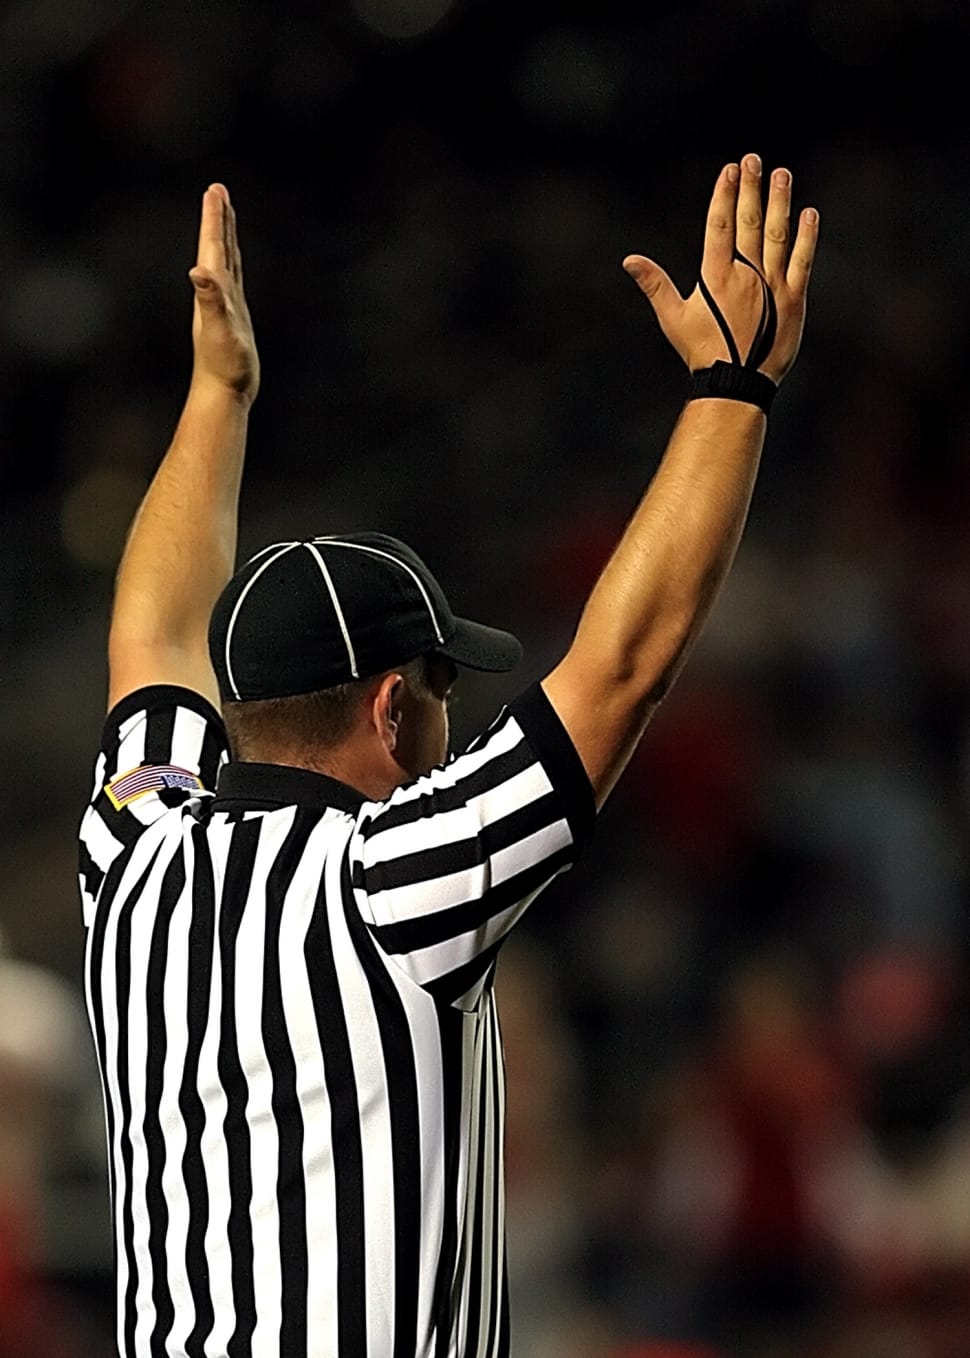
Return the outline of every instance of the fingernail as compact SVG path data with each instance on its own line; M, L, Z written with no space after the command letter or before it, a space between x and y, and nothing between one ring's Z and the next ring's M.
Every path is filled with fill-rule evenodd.
M804 213L805 219L808 223L813 224L817 222L818 218L818 212L813 208L807 208Z
M736 164L732 164L727 167L727 178L730 183L737 183L739 178L739 168Z
M760 158L756 155L750 155L745 158L745 167L750 174L755 175L760 175L761 171L761 163Z
M774 174L774 181L777 186L782 188L789 187L791 180L790 172L786 169L777 169Z

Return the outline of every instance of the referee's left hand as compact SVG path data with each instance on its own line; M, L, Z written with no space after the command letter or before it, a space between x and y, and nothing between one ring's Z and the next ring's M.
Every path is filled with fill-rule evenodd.
M209 185L203 197L197 263L188 273L195 291L195 300L192 333L194 350L193 386L219 387L231 390L251 404L259 388L260 366L251 319L244 292L241 255L237 237L235 212L224 184Z

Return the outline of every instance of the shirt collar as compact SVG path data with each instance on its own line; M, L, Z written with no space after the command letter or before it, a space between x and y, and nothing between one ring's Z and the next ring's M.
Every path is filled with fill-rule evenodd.
M353 814L368 800L364 795L348 785L326 775L292 766L235 761L221 767L219 771L213 810L268 807L298 805L321 811L334 808Z

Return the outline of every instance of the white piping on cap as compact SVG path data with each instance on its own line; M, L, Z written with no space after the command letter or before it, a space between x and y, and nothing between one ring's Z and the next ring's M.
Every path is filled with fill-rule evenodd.
M293 547L301 544L297 541L293 541L286 543L279 542L269 544L255 553L247 559L245 566L251 565L262 556L278 547Z
M337 619L347 651L352 677L356 679L360 677L358 672L356 658L343 611L341 607L333 580L321 554L313 542L302 543L316 559L332 601Z
M241 592L235 604L228 624L225 645L225 664L227 677L235 699L239 700L241 695L235 681L230 659L230 650L233 631L243 603L259 576L278 558L301 544L293 542L281 545L274 555L268 557L252 575ZM262 555L272 548L265 548L255 556Z
M444 644L444 638L433 605L421 579L409 564L391 553L368 545L348 542L337 537L315 537L314 542L325 542L378 556L392 562L403 569L410 575L421 594L428 611L439 644Z

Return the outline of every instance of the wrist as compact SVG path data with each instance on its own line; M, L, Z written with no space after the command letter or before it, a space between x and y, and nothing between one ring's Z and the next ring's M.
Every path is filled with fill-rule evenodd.
M755 405L768 415L778 388L777 384L769 377L757 369L718 360L709 367L695 370L691 374L687 401L706 398L717 398L739 401Z
M187 399L194 404L204 405L214 410L222 410L228 413L239 413L248 415L257 393L256 389L250 390L248 386L235 386L210 374L193 370Z

